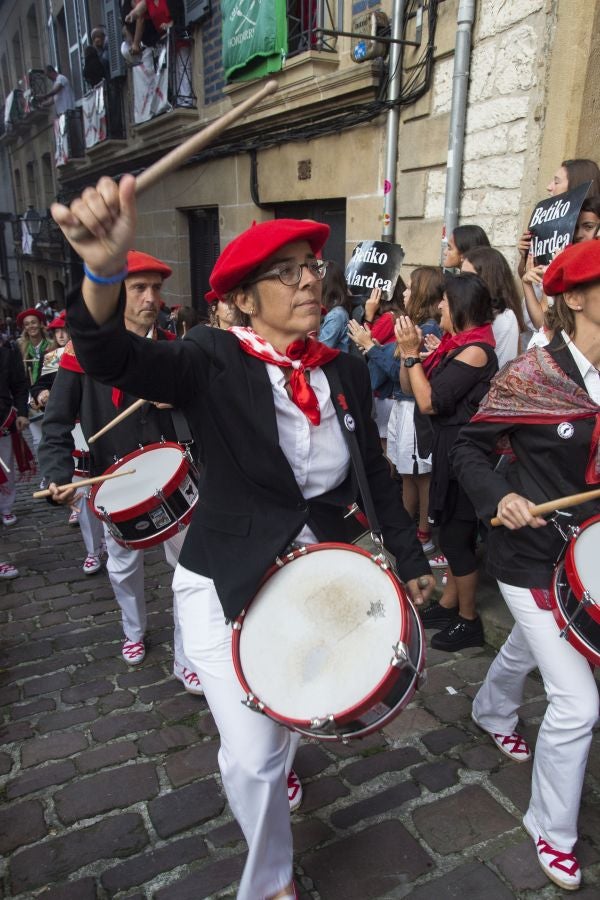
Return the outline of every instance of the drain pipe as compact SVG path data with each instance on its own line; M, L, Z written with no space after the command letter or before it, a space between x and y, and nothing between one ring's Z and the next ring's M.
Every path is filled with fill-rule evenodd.
M392 106L388 111L386 137L384 176L384 193L382 241L393 243L395 238L397 160L399 119L399 106ZM390 79L387 99L391 104L399 99L401 84L401 65L402 45L398 43L391 43L389 54L389 65ZM394 0L392 16L392 28L391 37L395 40L401 40L405 13L406 0Z
M451 235L458 222L459 193L462 174L467 98L470 63L472 29L475 18L475 0L459 0L454 62L452 99L451 106L447 164L447 173L441 255L442 259L448 243L448 236Z

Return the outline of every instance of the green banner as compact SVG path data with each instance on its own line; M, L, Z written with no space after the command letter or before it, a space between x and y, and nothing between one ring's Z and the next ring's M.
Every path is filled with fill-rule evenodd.
M246 80L258 78L281 69L287 52L287 17L286 0L221 0L222 20L223 66L227 80Z

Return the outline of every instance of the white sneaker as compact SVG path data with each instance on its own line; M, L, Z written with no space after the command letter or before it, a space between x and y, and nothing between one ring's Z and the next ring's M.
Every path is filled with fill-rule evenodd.
M0 563L0 579L4 579L9 580L18 577L19 573L15 566L9 563Z
M70 526L77 526L79 522L79 511L75 509L71 509L70 515L69 515L67 524Z
M2 514L2 521L3 525L8 527L13 525L17 522L17 518L14 514L8 513L10 514Z
M548 878L564 890L577 890L581 883L581 870L576 856L572 853L563 852L554 848L544 840L531 823L527 822L527 814L523 819L523 826L535 843L538 861L542 869Z
M135 666L141 663L145 657L145 645L143 641L137 642L125 641L122 648L122 655L127 664Z
M92 554L88 554L83 564L82 568L85 575L92 575L98 572L102 565L99 555Z
M303 797L303 790L302 785L297 775L293 769L291 769L287 779L288 798L290 811L291 813L300 807Z
M203 695L204 693L200 680L197 673L175 662L173 673L176 678L181 681L187 691L192 694L199 695Z

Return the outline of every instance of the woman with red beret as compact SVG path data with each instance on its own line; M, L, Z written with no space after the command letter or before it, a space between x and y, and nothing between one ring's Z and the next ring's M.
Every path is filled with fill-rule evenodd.
M44 356L52 347L52 343L45 334L45 319L43 315L38 309L30 308L19 313L16 320L17 325L22 331L21 337L17 341L29 378L30 384L34 384L39 378L43 364Z
M585 492L600 483L600 241L590 241L568 247L550 264L544 276L544 291L555 297L551 324L555 336L547 347L535 347L506 366L493 381L489 394L468 426L464 427L451 453L453 467L483 522L497 516L503 524L490 530L488 541L488 569L495 577L516 624L493 663L473 705L473 719L507 756L522 762L531 756L526 742L515 732L526 676L537 666L543 679L549 703L538 735L533 766L531 799L522 824L535 842L539 863L549 878L565 890L577 889L582 877L574 850L581 793L593 727L598 717L598 689L588 660L561 636L553 617L550 591L554 567L566 543L553 523L531 513L532 506L555 498ZM594 500L569 508L570 518L558 517L566 527L578 525L600 512L600 501ZM504 469L493 469L489 461L495 449L509 450L514 460Z
M361 360L329 348L308 336L320 327L322 279L327 265L317 257L329 234L329 227L309 220L277 219L252 226L223 249L209 280L217 296L236 305L251 325L226 329L194 327L182 341L152 343L123 329L121 284L126 275L126 251L135 241L134 179L125 175L118 185L105 177L67 208L56 204L51 213L84 263L83 291L69 304L69 320L78 358L94 378L158 402L172 403L186 415L203 461L199 497L172 583L182 623L186 655L194 661L221 737L219 764L229 802L250 847L238 894L239 900L281 900L294 897L290 808L300 794L288 794L287 776L298 736L242 704L246 696L235 674L231 653L232 621L239 615L274 562L294 542L305 545L319 541L348 541L347 509L359 496L341 423L355 435L386 545L395 556L398 573L417 604L429 597L435 581L385 460L371 415L371 394L368 374ZM81 224L91 233L80 238ZM340 396L347 412L339 414Z

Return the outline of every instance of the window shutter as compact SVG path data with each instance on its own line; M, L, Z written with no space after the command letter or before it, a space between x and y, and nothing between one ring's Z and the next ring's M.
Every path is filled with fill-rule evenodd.
M114 78L126 75L126 64L120 50L122 42L122 25L119 4L119 0L104 0L104 16L109 47L109 55L110 77Z

